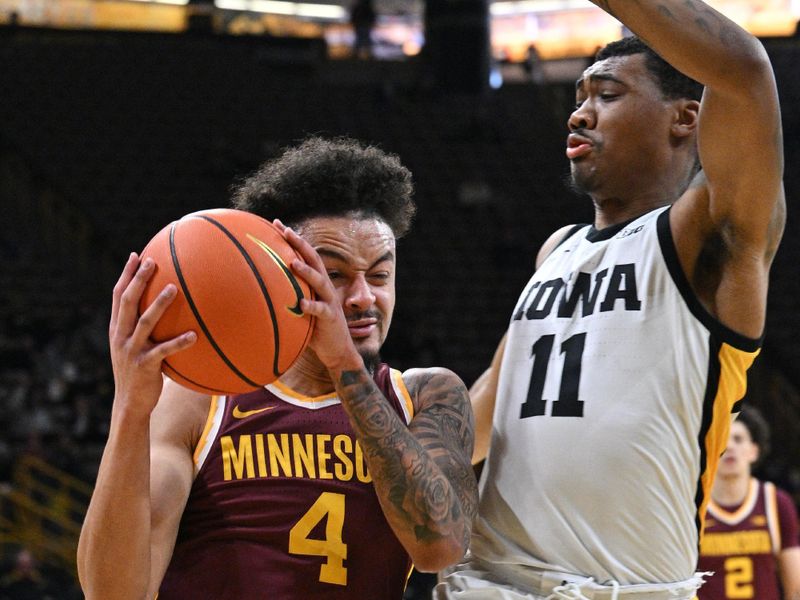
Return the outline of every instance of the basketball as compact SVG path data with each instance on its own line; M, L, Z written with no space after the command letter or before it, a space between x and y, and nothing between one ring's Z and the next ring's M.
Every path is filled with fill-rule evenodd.
M206 394L233 394L250 392L275 380L290 367L306 346L313 330L313 317L302 314L299 299L313 297L308 284L294 276L289 265L298 255L272 223L249 212L231 209L213 209L191 213L168 225L155 235L142 252L141 259L153 258L155 270L140 301L139 310L141 315L169 282L177 287L177 295L152 332L151 339L156 342L164 341L190 330L197 332L197 340L193 346L167 357L162 366L164 373L179 384Z

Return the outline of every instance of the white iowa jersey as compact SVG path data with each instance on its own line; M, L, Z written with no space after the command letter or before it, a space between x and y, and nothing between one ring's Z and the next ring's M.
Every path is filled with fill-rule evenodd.
M534 566L591 576L601 583L612 579L624 585L681 581L694 575L700 530L717 462L726 445L732 413L746 390L746 372L757 354L760 341L742 337L714 320L697 302L679 266L669 226L669 208L661 208L624 225L598 230L586 225L555 248L528 283L512 315L499 381L490 451L482 476L480 509L471 544L473 555L487 562Z

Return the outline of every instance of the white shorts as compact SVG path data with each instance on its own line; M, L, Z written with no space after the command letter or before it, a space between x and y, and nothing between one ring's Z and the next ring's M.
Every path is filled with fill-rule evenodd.
M660 584L616 585L601 585L586 577L513 565L488 565L474 558L452 568L440 576L440 580L433 592L433 600L556 600L560 599L615 600L693 600L696 591L702 584L704 574L699 573L686 581Z

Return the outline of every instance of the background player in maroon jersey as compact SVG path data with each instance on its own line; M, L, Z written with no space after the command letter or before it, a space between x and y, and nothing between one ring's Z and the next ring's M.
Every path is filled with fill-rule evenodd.
M478 493L470 464L473 442L473 422L466 388L455 374L442 368L411 369L401 374L380 363L379 350L386 337L394 310L396 239L407 231L414 212L410 174L395 157L348 140L311 139L264 166L237 189L234 206L286 223L285 235L307 262L290 266L315 289L316 300L303 299L301 308L316 317L316 328L307 350L278 381L254 393L224 398L202 396L161 378L160 361L194 342L194 332L157 345L149 341L150 332L175 293L170 289L138 320L136 306L153 267L132 254L114 291L109 335L116 387L109 437L77 552L81 582L88 598L204 598L401 599L411 558L419 570L435 571L462 558L469 539Z
M797 513L791 497L784 491L771 484L752 477L751 470L768 451L769 428L757 409L745 406L736 421L732 424L728 444L719 466L712 491L712 498L707 511L704 536L700 549L699 570L715 572L698 591L699 600L733 600L746 599L769 600L800 600L800 544Z

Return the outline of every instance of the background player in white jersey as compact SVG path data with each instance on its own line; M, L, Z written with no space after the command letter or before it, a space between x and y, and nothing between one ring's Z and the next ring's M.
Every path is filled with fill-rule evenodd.
M480 483L480 504L467 561L441 579L436 598L634 598L688 600L703 579L694 573L702 524L718 460L727 442L730 419L746 389L746 371L758 353L765 322L768 274L784 228L783 153L778 99L772 68L759 41L700 0L592 0L639 36L607 46L577 82L576 107L568 122L567 155L575 188L590 195L595 208L594 225L556 231L539 252L536 272L523 292L493 363L470 390L477 423L475 462L488 454ZM689 77L705 86L700 100Z

